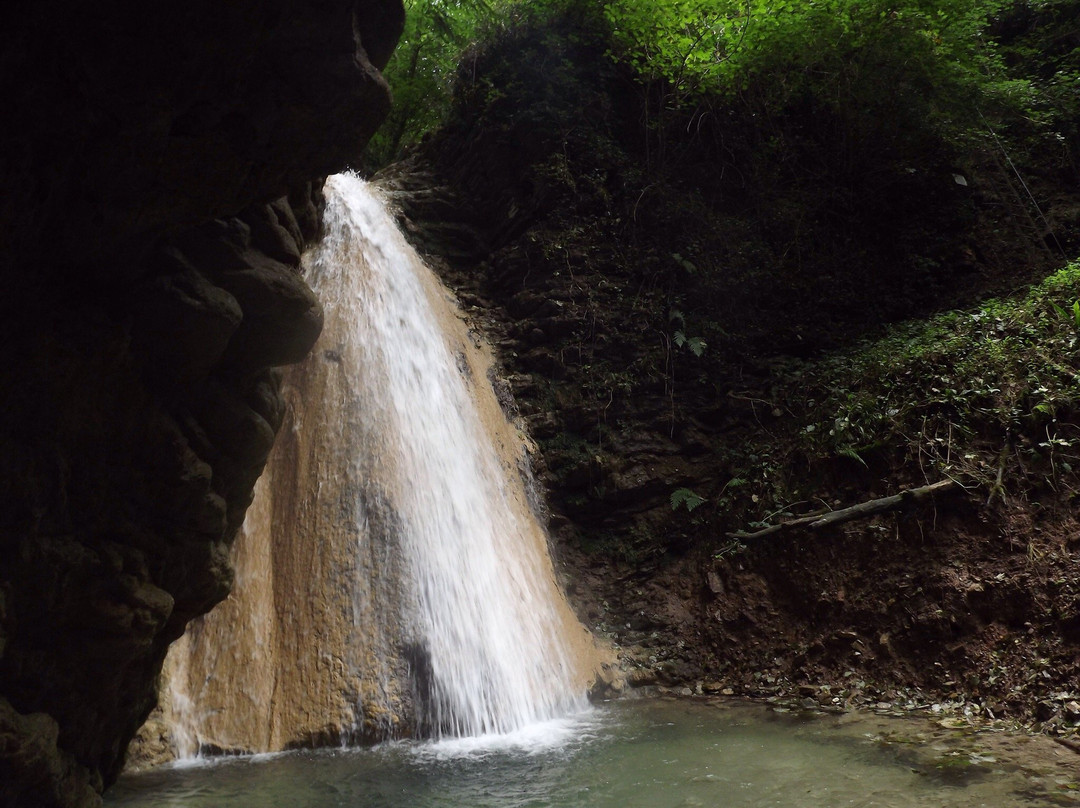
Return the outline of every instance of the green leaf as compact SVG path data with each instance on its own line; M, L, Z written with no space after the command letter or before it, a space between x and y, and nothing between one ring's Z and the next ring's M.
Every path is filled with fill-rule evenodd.
M680 506L684 506L688 512L691 512L706 501L705 499L693 491L687 488L679 488L672 491L670 498L670 502L672 510L677 510Z
M840 455L857 461L865 467L868 467L864 459L860 456L856 450L850 447L843 447L838 450L838 454Z

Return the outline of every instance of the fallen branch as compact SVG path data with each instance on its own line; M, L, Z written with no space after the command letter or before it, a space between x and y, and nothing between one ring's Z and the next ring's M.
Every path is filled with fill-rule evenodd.
M864 518L881 513L896 510L909 503L919 502L932 497L937 494L960 486L953 480L947 479L925 486L907 490L892 496L871 500L846 508L829 512L823 515L818 513L770 526L754 532L739 531L726 534L730 539L749 540L758 539L785 530L801 527L814 530Z
M1070 739L1061 738L1053 736L1050 736L1052 740L1056 741L1056 742L1075 753L1080 754L1080 742Z

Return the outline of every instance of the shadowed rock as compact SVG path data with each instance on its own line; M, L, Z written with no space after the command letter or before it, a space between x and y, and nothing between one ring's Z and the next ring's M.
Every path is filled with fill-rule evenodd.
M397 0L298 2L278 0L144 4L107 0L90 6L58 2L22 5L7 18L0 85L7 103L0 127L0 174L8 191L0 201L0 413L0 755L0 802L6 806L89 806L120 771L127 742L155 704L155 681L167 648L191 619L224 598L233 582L228 551L282 417L278 378L270 367L297 361L310 349L321 327L321 308L299 274L299 254L318 231L321 177L354 159L389 107L389 93L379 73L399 35L403 12Z

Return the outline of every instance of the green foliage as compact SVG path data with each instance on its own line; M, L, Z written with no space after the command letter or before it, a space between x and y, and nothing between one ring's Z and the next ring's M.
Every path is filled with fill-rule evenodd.
M687 337L684 332L680 330L676 330L673 334L672 339L676 346L681 347L685 347L689 350L696 356L701 357L704 353L707 346L705 340L700 337Z
M1075 328L1080 332L1080 301L1075 301L1072 306L1069 312L1054 302L1051 302L1051 306L1061 319L1068 322L1071 321Z
M615 33L615 57L630 63L642 78L648 80L665 79L679 95L687 96L711 90L722 76L730 53L738 47L748 27L748 16L740 14L740 4L726 0L668 0L646 3L629 0L617 0L604 4L604 13Z
M703 356L707 347L706 341L701 336L687 336L685 332L685 316L682 311L674 309L670 312L669 319L672 323L678 323L684 327L674 331L672 335L672 342L679 348L686 348L697 357Z
M704 503L705 499L693 491L687 488L678 488L673 490L670 496L670 502L672 510L676 510L683 506L689 512L691 512Z
M607 0L603 11L614 31L614 56L631 64L644 81L664 80L676 99L719 93L731 94L748 89L755 78L783 68L788 74L775 80L793 90L804 81L823 82L844 68L837 56L861 55L864 63L850 69L866 68L871 53L885 45L899 62L915 60L921 64L913 69L931 70L944 79L949 72L968 73L973 79L994 65L994 53L981 36L989 21L1009 4L1003 0L763 0L659 0L647 4L635 0Z
M579 26L607 39L609 52L618 62L630 66L647 89L646 122L656 135L668 125L682 125L684 117L719 115L718 103L750 104L765 126L786 107L810 96L826 108L875 131L905 139L905 122L963 137L976 129L972 117L979 104L989 114L1003 107L1024 111L1031 121L1064 120L1054 112L1080 109L1076 58L1052 58L1056 40L1026 32L1009 38L1006 56L1044 65L1034 85L1028 76L1004 70L1002 50L986 32L1008 10L1015 17L1020 7L1039 19L1057 20L1076 13L1074 0L677 0L608 0L599 4L565 0L406 0L406 30L385 73L396 98L389 119L370 145L364 158L373 168L387 163L446 119L461 58L479 41L492 41L513 27L543 25L555 18L576 19ZM659 142L652 156L663 156L666 147ZM850 131L847 137L866 136L869 132Z
M1080 43L1080 4L1075 0L1017 0L996 30L1000 54L1010 76L1029 82L1033 89L1025 104L1024 116L1013 124L1016 134L1026 136L1027 146L1042 163L1065 169L1080 177Z
M388 119L368 145L364 157L369 168L379 168L401 157L404 150L444 123L453 105L455 91L464 76L470 81L475 77L468 62L478 43L493 43L510 31L530 25L543 25L557 18L577 18L580 24L582 15L596 21L589 5L571 0L414 0L405 0L406 25L396 50L384 73L393 93L394 102Z
M1080 263L1074 263L1055 273L1022 297L989 301L974 311L945 313L924 323L895 327L889 335L858 350L830 357L798 373L792 392L792 408L811 413L801 433L808 451L857 458L879 446L905 447L929 475L956 475L992 489L999 485L1001 464L1019 462L1026 468L1023 476L1034 481L1038 470L1052 486L1060 472L1080 468L1080 427L1074 422L1080 411L1080 300L1064 308L1058 301L1073 298L1080 289Z
M814 360L776 360L770 394L785 405L773 411L774 419L740 434L740 443L726 447L722 461L738 475L715 496L717 514L728 523L750 530L830 504L819 497L829 496L829 480L859 481L871 488L885 476L903 487L952 478L990 504L1012 504L1048 495L1072 502L1080 501L1080 262L1076 261L1051 275L1022 295L987 301L974 310L946 312L924 321L895 325L876 338ZM720 556L745 550L737 541L713 549ZM728 493L737 481L740 485L735 497Z
M453 82L461 56L470 44L474 43L482 24L507 3L497 0L405 0L406 22L404 31L393 56L384 73L393 93L394 101L389 117L367 147L365 160L371 168L381 167L398 158L404 149L438 126L443 120L451 105Z

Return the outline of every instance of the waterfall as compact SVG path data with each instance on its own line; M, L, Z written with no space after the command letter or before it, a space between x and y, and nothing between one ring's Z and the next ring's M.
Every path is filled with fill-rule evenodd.
M491 358L481 338L465 324L453 298L405 241L376 191L352 174L327 180L326 235L305 258L307 277L325 307L325 331L311 358L285 376L288 415L234 552L238 584L229 599L195 625L169 654L165 710L181 755L201 750L269 751L303 743L378 739L404 735L443 737L503 733L581 709L600 662L593 640L569 609L556 583L544 531L529 505L528 441L505 414L492 387Z

